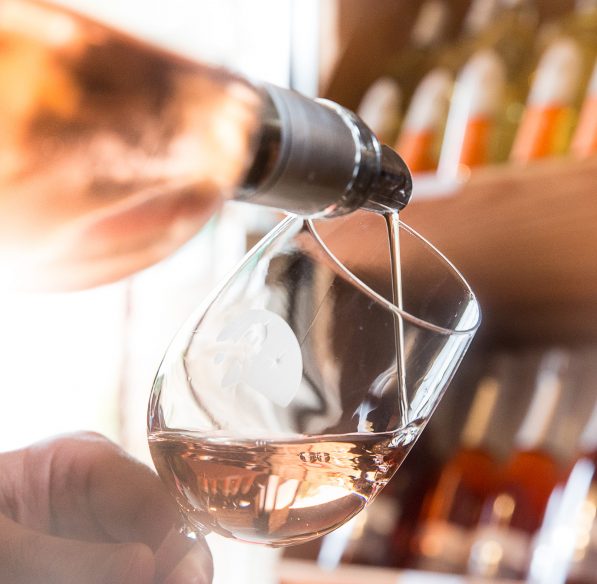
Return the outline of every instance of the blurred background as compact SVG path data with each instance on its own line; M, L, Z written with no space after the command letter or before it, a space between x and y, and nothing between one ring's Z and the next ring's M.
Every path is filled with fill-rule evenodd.
M226 65L247 75L331 99L359 112L380 137L404 156L415 174L415 199L402 216L451 259L479 294L485 321L467 358L422 438L382 496L352 522L317 542L280 552L213 539L218 582L307 584L316 583L457 582L469 578L579 584L597 582L597 261L595 257L597 213L597 0L264 0L141 1L71 0L63 3L194 58ZM0 449L9 450L55 434L82 429L101 431L150 464L145 429L146 404L154 373L168 343L185 318L278 218L272 213L231 203L177 254L128 280L87 291L64 294L2 294L0 305L4 421Z

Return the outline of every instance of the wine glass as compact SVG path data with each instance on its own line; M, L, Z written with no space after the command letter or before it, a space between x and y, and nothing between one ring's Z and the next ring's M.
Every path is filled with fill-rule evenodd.
M189 536L212 531L234 539L278 547L308 541L339 527L363 509L392 477L422 431L469 346L480 321L480 309L472 290L451 263L412 229L399 223L401 278L396 278L384 216L361 211L342 217L315 221L290 215L249 252L226 282L193 314L171 344L158 371L150 397L148 416L148 441L156 469L179 504ZM396 283L401 284L400 307L395 304Z

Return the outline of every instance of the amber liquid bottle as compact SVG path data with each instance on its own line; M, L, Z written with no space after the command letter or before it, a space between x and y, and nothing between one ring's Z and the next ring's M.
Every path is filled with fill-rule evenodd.
M385 67L386 72L370 86L362 97L357 113L371 128L377 135L382 143L393 145L398 137L402 121L402 111L416 100L421 98L413 95L426 73L432 68L450 27L450 9L446 0L426 0L420 7L406 47L388 61ZM414 161L416 171L420 170L417 159L413 160L412 144L400 144L407 149L408 166Z
M597 0L577 0L575 10L560 20L547 23L544 27L539 42L539 48L542 52L521 122L510 157L514 161L526 163L536 159L568 153L571 147L582 156L590 146L590 141L583 132L584 120L580 126L578 116L597 53ZM581 138L574 138L575 145L571 146L574 131Z
M502 578L523 579L527 575L531 554L532 538L540 526L550 494L562 475L558 463L546 446L546 440L554 418L562 389L562 378L568 363L567 355L559 351L551 351L542 356L533 397L524 420L516 436L514 452L502 470L497 489L485 502L479 523L474 535L468 565L468 573L489 578Z
M445 177L453 178L467 172L472 168L486 165L499 160L499 136L501 120L505 104L506 92L506 73L504 64L498 53L492 49L484 49L475 53L467 63L457 78L448 116L438 167L438 173Z
M408 79L417 79L410 92L405 115L395 147L402 155L413 173L422 173L435 171L439 161L454 83L454 77L463 65L473 50L478 37L489 24L497 9L498 0L475 0L467 13L459 38L440 50L425 52L423 57L419 51L414 51L413 55L419 55L413 67L417 74L410 74ZM410 63L412 59L407 51L403 60ZM397 80L405 75L396 73Z
M540 59L519 128L518 128L510 157L513 162L528 163L534 160L567 153L577 118L577 109L583 83L583 69L584 57L581 48L573 37L560 37L550 44Z
M483 9L477 9L481 17L473 18L477 6L472 4L470 20L476 25L465 27L465 31L472 29L476 34L465 34L463 40L444 56L442 63L459 74L450 112L440 162L440 171L449 175L454 175L463 170L459 166L470 168L506 160L511 149L527 95L533 61L533 43L538 17L533 0L501 0L497 2L478 2Z
M465 571L469 550L471 532L479 520L483 503L496 487L498 464L485 442L491 418L495 408L500 388L497 379L487 376L479 383L461 438L461 445L453 456L445 464L436 483L427 496L416 534L411 544L413 558L410 562L414 567L430 571L460 573Z

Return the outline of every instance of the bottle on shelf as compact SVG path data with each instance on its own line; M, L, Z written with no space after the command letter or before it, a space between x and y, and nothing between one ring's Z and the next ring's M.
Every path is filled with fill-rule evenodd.
M387 75L396 80L400 87L404 104L410 103L413 95L422 78L432 67L440 48L444 44L450 29L450 7L446 0L425 0L419 9L407 46L396 55L390 58L386 66Z
M533 0L478 0L472 4L464 24L463 38L456 44L451 52L447 51L440 63L449 68L469 85L469 91L457 89L453 98L454 117L462 125L461 129L449 122L451 128L442 154L444 170L454 173L454 161L461 155L471 163L461 162L467 167L507 160L522 114L529 86L533 59L533 44L539 16ZM476 83L491 83L494 87L477 86ZM470 146L469 151L462 151L463 146ZM456 153L450 148L456 142ZM471 116L464 120L467 110Z
M576 445L576 452L565 479L560 482L552 492L542 525L535 542L528 581L532 584L593 584L597 571L597 403L594 388L597 379L596 356L595 350L591 349L585 355L585 364L588 371L575 386L576 408L577 415L585 409L582 397L583 392L592 398L592 411L588 418L583 419L582 431Z
M551 350L543 356L539 365L536 383L530 405L515 439L515 450L502 470L498 488L485 502L479 523L474 533L468 563L468 572L473 575L491 578L504 578L521 579L525 577L529 567L532 537L540 526L550 494L560 478L560 471L558 463L548 446L548 435L552 427L562 390L563 377L568 365L568 354L558 350Z
M523 91L528 87L529 58L538 22L538 13L534 0L473 0L465 18L460 36L440 57L439 64L447 67L456 74L477 51L490 48L494 49L503 61L506 68L508 85L516 87L520 86Z
M438 173L446 177L456 177L471 168L485 165L498 160L498 152L496 147L499 143L498 128L504 104L506 75L504 63L494 49L484 49L475 53L458 75L451 101L438 166Z
M383 144L393 144L397 136L400 125L402 98L399 84L392 77L386 76L378 79L368 88L357 109L357 114L369 127Z
M428 494L411 546L413 555L412 565L419 569L438 572L465 573L469 553L471 532L478 522L483 503L496 487L498 464L488 444L488 430L500 394L500 381L495 377L485 377L480 381L462 433L459 448L443 467L437 481Z
M550 156L565 154L568 150L577 114L577 104L581 89L583 65L583 54L577 42L571 38L561 37L552 43L545 51L540 59L521 122L517 132L510 157L512 161L523 163Z
M536 58L534 54L534 41L539 20L537 8L534 0L502 0L504 8L494 27L490 29L485 42L500 56L505 68L505 83L503 105L498 118L492 144L492 161L499 162L507 161L525 108L525 103L531 83L532 72Z
M579 44L590 61L597 51L597 0L576 0L574 8L571 12L568 12L561 17L547 22L541 27L541 33L538 40L540 49L545 50L550 43L563 36L568 36L575 39Z
M570 150L573 155L579 158L583 158L597 154L597 58L593 70L593 71L580 113L576 130L573 137Z
M224 198L233 198L283 209L303 215L341 213L370 204L370 198L381 195L385 204L401 206L402 191L411 191L408 171L397 155L385 147L355 115L335 104L316 102L291 91L267 85L257 86L231 73L191 61L152 46L68 10L31 0L3 0L0 4L0 216L0 252L4 277L23 286L74 288L112 281L157 261L189 239Z
M404 119L395 147L413 173L417 173L434 171L437 167L442 140L449 108L449 102L453 86L453 76L447 69L437 68L429 72L422 80L414 94Z
M583 116L583 126L577 123L585 89L589 83L597 52L597 0L577 0L574 10L560 19L546 22L537 42L541 55L522 120L512 150L511 159L523 163L540 158L568 153L571 147L577 156L580 148L581 156L586 155L586 148L590 146L590 130L584 134L583 128L587 118ZM574 147L571 142L575 128L579 138L574 137Z
M474 52L484 46L479 42L497 17L500 11L500 0L473 0L468 9L463 20L459 33L455 39L438 54L436 66L445 67L455 75L459 72Z

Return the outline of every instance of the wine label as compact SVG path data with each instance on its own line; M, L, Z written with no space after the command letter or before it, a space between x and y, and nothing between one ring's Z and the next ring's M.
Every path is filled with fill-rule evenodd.
M298 340L287 322L278 315L267 310L249 310L226 324L217 337L217 341L223 348L215 354L214 363L222 368L221 387L225 388L241 383L260 393L277 405L284 407L289 405L297 393L302 377L302 354Z
M396 147L397 150L412 172L425 172L434 170L437 165L437 157L433 154L436 141L436 136L434 132L430 131L404 131Z
M564 153L569 139L569 130L575 117L572 109L559 106L532 107L525 111L513 148L511 158L516 161L524 163L556 154Z

